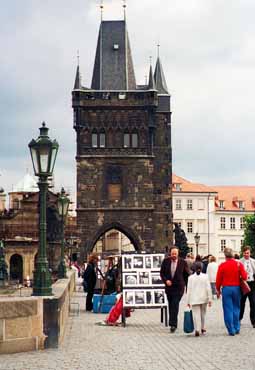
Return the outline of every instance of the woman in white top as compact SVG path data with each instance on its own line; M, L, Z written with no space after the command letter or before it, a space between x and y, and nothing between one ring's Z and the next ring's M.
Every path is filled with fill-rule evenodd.
M195 267L195 273L189 276L188 280L187 293L187 303L190 308L192 308L193 317L195 332L195 336L200 336L200 330L203 335L206 331L205 326L205 317L206 313L207 305L211 306L211 301L212 297L210 283L207 274L202 273L202 264L199 262L197 262L194 267Z
M215 284L216 282L216 278L218 267L218 263L217 265L216 258L213 256L211 256L210 259L210 261L207 267L207 273L210 283L213 297L217 295Z

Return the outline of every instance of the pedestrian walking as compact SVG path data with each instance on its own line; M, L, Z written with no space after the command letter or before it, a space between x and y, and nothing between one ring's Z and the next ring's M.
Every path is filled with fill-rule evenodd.
M188 277L187 296L187 304L192 310L195 331L195 335L197 338L200 334L205 334L206 332L205 324L205 320L207 305L211 306L212 296L211 288L209 280L208 275L202 272L202 266L201 262L196 262L195 266L195 273Z
M243 264L233 258L233 252L231 248L225 248L224 251L225 258L225 262L220 264L217 272L216 281L216 285L217 297L219 298L222 293L222 301L225 325L230 336L234 336L235 334L239 334L240 330L240 321L239 317L240 313L240 301L241 297L240 282L240 276L243 280L247 280L247 274L244 268Z
M242 294L241 299L240 316L240 320L242 320L244 315L246 299L248 297L250 305L250 320L253 327L254 329L255 327L255 259L251 258L251 250L249 246L245 246L243 249L243 256L240 260L243 264L248 276L247 278L247 282L251 290L248 294L244 295L245 294Z
M87 292L86 301L86 311L92 311L93 307L93 303L92 303L95 285L96 285L97 277L97 271L96 273L97 267L98 258L97 254L93 253L89 256L89 257L87 266L83 274L83 283L84 291Z
M216 278L218 267L218 263L216 262L216 258L215 256L211 256L207 267L207 273L211 287L212 292L212 296L213 298L217 296L216 287Z
M176 247L171 247L169 256L163 260L160 272L161 278L165 285L165 291L167 296L169 309L169 324L171 333L175 332L177 328L178 321L179 303L183 295L189 274L189 269L185 260L179 257L179 249Z

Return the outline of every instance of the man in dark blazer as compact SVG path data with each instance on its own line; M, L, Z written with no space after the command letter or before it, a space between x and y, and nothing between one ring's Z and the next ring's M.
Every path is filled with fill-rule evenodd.
M167 296L169 307L169 321L170 330L173 334L177 327L179 307L179 303L183 295L190 271L188 267L187 262L183 259L179 257L179 249L176 247L172 247L170 250L169 256L163 260L160 272L161 278L165 285L165 291Z

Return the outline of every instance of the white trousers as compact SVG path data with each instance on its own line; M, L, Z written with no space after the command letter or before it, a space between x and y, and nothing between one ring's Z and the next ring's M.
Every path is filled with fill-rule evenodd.
M192 305L192 312L193 316L194 326L195 331L201 331L201 329L205 329L205 319L207 307L207 303L202 304Z

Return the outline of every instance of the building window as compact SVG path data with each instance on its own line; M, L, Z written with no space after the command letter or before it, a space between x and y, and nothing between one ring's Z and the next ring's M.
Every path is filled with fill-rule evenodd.
M176 210L181 210L182 208L182 203L181 199L176 199L175 205L176 205L175 209L176 207Z
M241 217L240 220L240 229L244 229L245 225L244 221L244 217Z
M220 228L222 229L226 229L226 218L225 217L221 217L220 220Z
M235 229L235 217L230 217L230 229Z
M242 238L240 241L240 248L242 249L244 245L244 240Z
M187 232L189 233L193 233L193 222L187 222Z
M138 146L138 134L136 133L132 133L132 137L131 135L132 138L131 143L132 141L132 146L133 148L137 148Z
M220 242L220 249L222 253L226 247L226 240L224 239L223 238Z
M244 209L244 201L238 201L238 205L239 209Z
M221 200L219 202L219 207L220 209L224 209L224 202L225 201Z
M125 133L124 136L124 148L129 148L130 146L130 135L127 133Z
M192 210L193 208L193 204L192 199L188 199L187 202L187 210Z
M98 147L98 140L97 133L92 133L92 147L94 148Z
M204 199L198 199L198 209L200 210L204 210L205 208L205 204Z
M107 176L106 174L107 185L108 199L109 201L118 202L121 200L122 196L122 169L118 166L109 166L107 169Z
M134 148L138 148L138 134L136 133L128 134L130 133L124 133L124 144L123 142L124 148L130 148L130 147Z
M105 148L106 144L106 142L105 133L100 133L99 136L99 144L100 148Z

